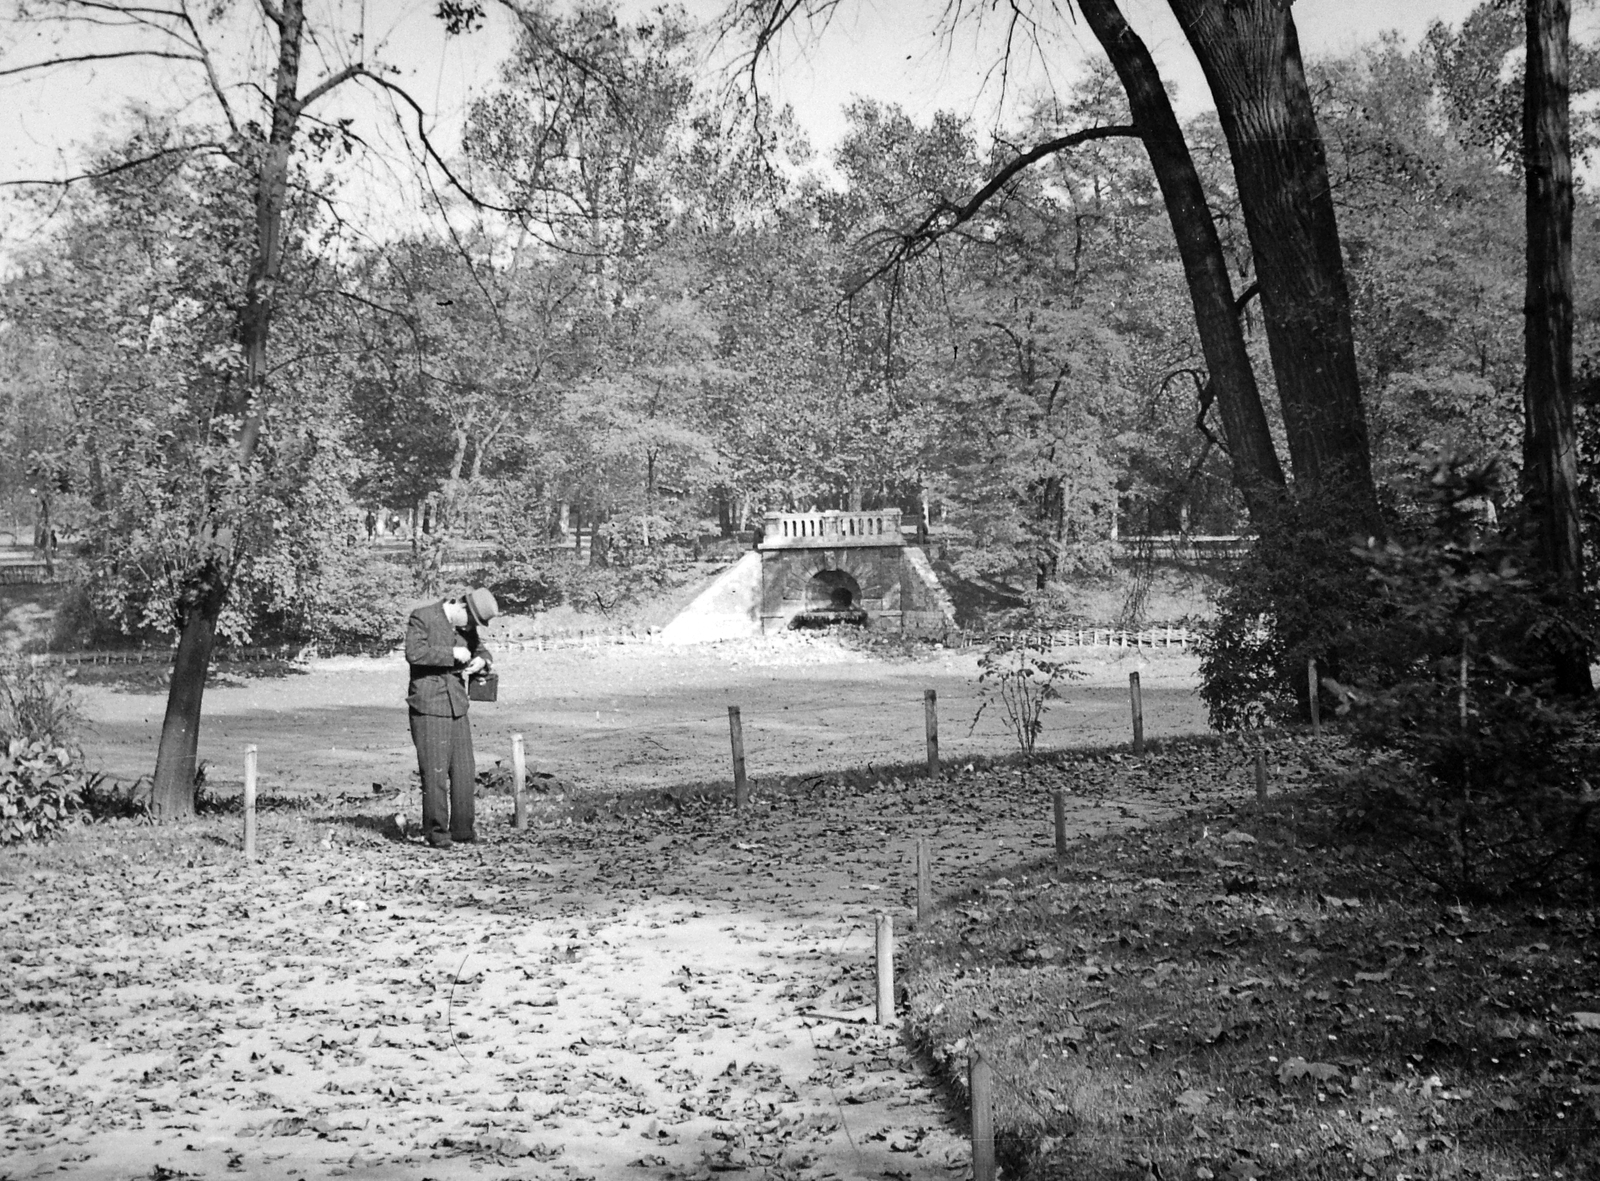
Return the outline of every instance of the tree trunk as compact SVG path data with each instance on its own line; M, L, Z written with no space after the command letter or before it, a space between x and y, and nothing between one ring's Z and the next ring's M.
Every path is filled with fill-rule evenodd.
M1528 0L1523 135L1526 193L1526 260L1523 473L1524 493L1536 517L1541 554L1552 581L1565 601L1576 603L1583 595L1584 577L1581 528L1577 500L1577 461L1572 402L1573 274L1571 258L1573 205L1569 115L1569 44L1570 0ZM1587 651L1557 652L1558 690L1569 695L1589 695L1593 690Z
M1309 93L1289 4L1283 0L1168 0L1205 72L1229 146L1241 205L1254 256L1267 335L1297 486L1346 506L1358 522L1376 531L1378 515L1354 345L1350 302L1324 152Z
M158 752L151 806L157 820L178 819L193 815L197 764L197 753L202 700L215 638L216 624L226 593L226 571L215 567L201 574L194 602L185 611L175 656Z
M237 443L239 468L249 467L259 443L266 391L267 348L282 259L281 236L290 149L301 106L297 97L304 15L303 0L283 0L275 18L279 33L272 126L262 151L257 178L254 253L238 321L238 335L245 363L242 404L233 407L243 421ZM201 703L217 625L231 586L236 562L232 530L213 506L201 528L201 547L207 554L191 583L193 600L184 615L159 747L152 791L152 810L162 820L192 816Z
M1144 43L1128 25L1114 0L1080 0L1079 8L1118 74L1162 193L1186 275L1213 396L1219 409L1234 480L1253 522L1260 524L1282 498L1285 482L1243 336L1220 239L1196 169L1156 67Z

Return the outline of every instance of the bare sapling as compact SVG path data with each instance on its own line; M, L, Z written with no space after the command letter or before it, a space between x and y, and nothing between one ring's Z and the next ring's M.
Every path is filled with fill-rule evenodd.
M1031 630L998 634L991 640L980 660L979 691L982 700L969 731L974 730L986 710L995 705L1022 755L1025 776L1032 763L1046 710L1052 702L1060 699L1059 684L1081 675L1073 661L1053 656L1053 633L1041 627Z

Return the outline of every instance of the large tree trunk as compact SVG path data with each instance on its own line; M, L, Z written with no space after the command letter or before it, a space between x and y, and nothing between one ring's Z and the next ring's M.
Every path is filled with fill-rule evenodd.
M1127 95L1133 120L1149 155L1171 222L1188 284L1211 387L1219 411L1234 480L1253 522L1259 525L1281 500L1285 478L1272 438L1243 336L1220 239L1196 169L1156 67L1144 43L1128 25L1114 0L1080 0L1079 9L1110 59Z
M1584 592L1582 537L1577 501L1577 459L1572 404L1573 271L1571 258L1573 203L1569 121L1569 0L1528 0L1523 136L1526 189L1526 260L1523 476L1525 494L1536 516L1541 553L1550 576L1564 599L1575 603ZM1573 696L1593 693L1587 651L1557 653L1558 689Z
M239 466L247 469L258 447L264 407L268 341L282 259L281 236L290 149L301 106L297 96L304 17L302 0L284 0L273 19L278 24L279 40L272 127L261 151L257 177L254 254L238 319L238 335L245 363L243 397L234 409L242 423L237 443ZM217 625L231 586L236 563L232 528L210 515L202 525L203 564L192 579L193 599L184 610L152 788L152 810L161 819L182 818L193 814L196 762L202 698Z
M226 574L221 568L206 568L196 579L194 599L183 611L179 641L175 655L157 759L152 807L157 819L175 819L193 814L199 730L203 693L214 645L217 618L226 595Z
M1256 264L1263 313L1296 483L1303 490L1347 507L1355 521L1377 530L1378 514L1354 345L1350 302L1325 157L1287 0L1169 0L1205 73L1229 145L1241 205Z

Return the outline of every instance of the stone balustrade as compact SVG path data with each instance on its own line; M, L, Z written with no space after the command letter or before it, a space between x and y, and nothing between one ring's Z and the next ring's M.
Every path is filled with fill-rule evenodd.
M763 550L904 546L901 530L901 509L895 508L852 512L833 510L799 513L767 512L764 517L764 533L759 548Z

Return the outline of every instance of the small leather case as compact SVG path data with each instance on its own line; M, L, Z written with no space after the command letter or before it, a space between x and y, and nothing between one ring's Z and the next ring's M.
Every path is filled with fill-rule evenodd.
M498 685L498 675L491 672L475 674L469 677L467 682L468 698L473 701L493 702L497 701Z

